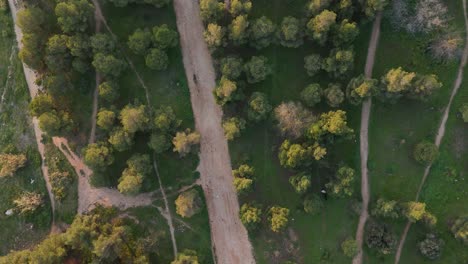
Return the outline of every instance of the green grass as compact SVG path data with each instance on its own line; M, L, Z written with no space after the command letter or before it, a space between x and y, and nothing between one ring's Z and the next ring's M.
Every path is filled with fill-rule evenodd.
M12 78L5 87L12 48L15 43L13 35L4 36L0 35L0 95L6 90L4 103L0 116L0 153L8 152L19 153L25 153L28 159L27 165L12 176L0 179L1 190L0 195L0 229L2 233L0 237L0 255L3 255L14 249L21 249L33 245L45 237L50 230L51 216L51 209L46 190L45 183L40 170L41 159L37 150L30 117L27 111L27 106L30 100L27 86L24 77L22 66L17 56L15 48L12 64ZM5 211L14 207L13 200L26 191L40 192L44 197L44 205L31 215L24 216L20 215L6 216ZM6 21L11 22L9 13L0 12L0 21Z

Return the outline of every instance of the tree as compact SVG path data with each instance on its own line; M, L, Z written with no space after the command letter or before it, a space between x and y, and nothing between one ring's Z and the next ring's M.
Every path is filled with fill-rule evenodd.
M406 217L413 223L423 219L423 218L426 213L426 205L425 203L417 202L412 202L412 201L404 204L403 208L403 212Z
M50 71L55 72L66 71L70 68L71 62L71 55L68 50L67 44L68 36L64 35L54 35L49 38L46 47L46 54L45 61Z
M337 78L340 77L344 77L353 69L354 61L354 51L350 50L333 49L328 57L323 60L322 68L328 73L332 76Z
M214 23L209 23L206 28L204 32L204 39L208 46L211 51L212 52L218 48L226 46L226 29L219 25Z
M240 177L238 178L234 178L233 180L233 184L237 194L243 194L251 191L253 186L253 179L244 178L240 178Z
M276 107L274 111L276 119L278 122L278 127L283 135L295 139L301 137L304 133L307 127L308 127L314 122L315 118L310 111L303 107L301 103L291 102L283 103Z
M172 142L174 146L173 152L178 152L181 157L185 156L187 154L191 151L192 146L195 145L199 144L200 140L200 134L197 132L191 132L189 128L184 132L177 132L175 137L173 138Z
M51 97L56 98L60 98L60 97L65 95L72 90L73 90L73 86L70 82L69 78L64 74L63 73L59 73L57 74L49 75L45 76L42 83L45 88L46 88L47 92Z
M236 169L232 171L233 176L237 178L252 178L255 172L255 169L252 167L246 164L242 164Z
M178 253L177 257L173 262L172 260L171 264L199 264L198 258L195 251L193 250L186 249L179 253Z
M319 120L315 122L309 127L308 134L312 139L318 140L324 137L325 135L330 134L334 136L344 136L351 135L354 131L347 126L347 121L346 112L341 110L331 111L321 114Z
M242 58L232 56L228 56L228 57L222 59L221 62L221 69L220 69L222 76L223 76L230 80L236 80L241 76L243 69L243 62Z
M307 106L312 107L319 103L321 100L322 90L319 84L315 83L309 85L301 91L300 95L302 100Z
M241 118L233 117L228 119L224 120L222 125L224 130L225 136L227 140L232 140L237 137L239 137L242 130L245 129L246 121Z
M430 142L426 141L425 141L418 143L415 148L413 154L416 161L422 164L429 164L433 162L437 159L438 155L438 147L434 144Z
M455 220L451 226L450 229L456 239L460 241L466 245L468 245L468 215L464 216L461 216L456 219Z
M166 52L162 50L157 48L152 48L146 56L145 59L146 66L154 70L162 71L167 69L169 62L169 58Z
M321 211L324 207L324 203L322 199L322 198L317 195L313 194L315 195L310 195L305 198L303 204L304 211L309 214L314 215L315 215L321 212Z
M390 218L395 219L400 217L400 213L401 209L400 209L397 201L392 200L388 200L381 198L379 198L374 208L372 209L371 214L374 216L379 217Z
M304 32L302 23L296 18L289 16L284 18L283 18L282 22L277 33L277 37L280 41L280 45L291 48L296 48L302 45L303 43Z
M103 143L92 143L87 146L84 150L84 160L87 165L95 169L101 169L112 164L114 162L114 158L112 155L111 147L110 149L107 144Z
M118 91L119 87L117 82L113 81L107 81L102 83L98 86L98 90L99 96L107 102L110 103L114 102L118 97L119 96Z
M236 45L241 45L246 43L248 38L248 31L249 23L247 15L241 15L234 18L229 26L229 38L235 46Z
M464 103L460 108L459 111L461 115L464 122L467 123L468 123L468 103Z
M331 83L328 86L328 88L324 90L324 95L327 100L327 103L332 107L338 107L345 99L345 95L343 91L341 89L341 84Z
M37 34L44 33L46 20L46 15L44 11L40 8L36 6L28 6L28 8L22 9L18 11L17 16L17 24L25 34Z
M304 67L306 70L307 74L311 77L315 76L319 71L322 67L322 58L317 54L313 54L309 55L304 58Z
M306 192L309 188L311 185L311 178L309 175L299 174L291 177L290 177L289 181L293 188L297 193L302 194Z
M330 6L331 2L331 0L310 0L308 4L307 5L307 12L311 15L316 15Z
M40 93L32 99L29 105L29 110L32 116L36 116L37 117L47 112L49 112L53 110L54 106L52 97L49 94L45 93Z
M377 12L382 11L387 4L388 4L388 0L363 0L362 3L364 12L369 18L373 18Z
M90 57L90 47L91 49L90 39L87 35L83 34L74 34L76 35L69 36L66 44L68 49L69 49L72 56L82 58L86 58Z
M355 173L354 169L351 168L346 166L343 166L338 169L334 179L330 182L326 184L327 189L332 193L330 194L340 197L352 196L354 187L354 180Z
M347 19L345 19L337 26L335 34L333 36L333 42L335 46L343 46L352 43L359 34L359 30L356 23L355 22L351 22Z
M32 192L24 192L21 196L13 201L15 205L17 210L22 214L26 214L34 212L36 209L43 205L43 198L41 194Z
M377 85L378 81L375 79L371 79L367 78L363 75L360 75L352 79L351 79L346 89L346 94L348 98L351 103L356 105L362 103L363 99L368 98L376 94L378 89Z
M26 64L33 69L41 69L44 67L44 63L43 59L44 55L45 40L39 34L35 34L31 33L32 34L24 34L21 41L23 45L18 54L20 59Z
M220 2L217 0L201 0L200 3L200 12L202 19L206 22L212 22L217 20L221 18L224 8L225 8L224 3Z
M16 171L26 165L27 159L25 155L23 154L17 154L19 155L11 154L0 154L0 178L2 178L8 176L13 176Z
M71 0L73 1L60 2L56 5L55 9L55 13L57 17L58 24L61 28L64 33L80 32L84 32L87 30L89 22L91 21L93 15L94 7L86 0Z
M463 40L458 33L449 33L438 38L432 42L429 48L433 57L437 60L444 61L450 61L460 57L462 44L463 44Z
M238 194L246 193L250 191L251 191L253 184L254 168L246 164L242 164L236 169L231 172L234 177L233 183L236 190Z
M357 255L357 254L359 251L356 240L352 238L347 238L346 240L342 242L341 247L342 250L345 256L352 258Z
M152 170L151 162L149 156L150 155L134 154L127 162L127 168L123 171L122 175L119 179L118 190L122 193L128 195L134 195L140 192L144 179L149 175Z
M116 44L114 40L111 35L102 33L98 33L90 37L90 43L94 54L101 53L106 54L110 54L114 52L116 48Z
M101 108L97 115L97 125L102 129L107 131L111 130L114 125L116 118L116 113L113 111L107 109Z
M126 67L126 63L122 60L117 58L113 55L106 55L102 53L97 53L94 57L92 64L98 72L108 76L111 76L118 77Z
M266 94L259 92L254 92L251 96L248 102L248 109L247 111L249 120L251 120L256 122L260 121L265 120L272 109L272 107L268 101Z
M201 204L202 202L197 191L198 190L192 189L184 192L179 195L175 202L177 215L178 214L185 218L190 218L201 210Z
M391 253L395 248L397 242L395 237L393 233L389 229L386 225L382 225L375 222L370 222L366 227L365 241L368 247L372 249L374 248L382 254L387 255Z
M155 151L155 153L160 154L166 151L171 147L171 143L170 140L167 135L162 134L158 133L152 133L149 141L148 144L151 149Z
M177 118L173 109L169 106L161 106L160 108L155 111L154 126L154 128L162 132L167 133L175 131L180 125L183 122Z
M282 144L280 148L278 156L280 161L281 166L288 168L295 168L304 164L311 156L311 149L305 147L299 144L292 144L289 140L285 140Z
M270 228L273 232L277 233L283 230L287 225L289 220L288 221L289 213L289 209L277 206L274 206L269 209L268 214L269 215L268 220L270 224Z
M252 230L256 229L261 222L261 216L262 212L261 208L257 207L257 206L246 203L241 206L240 211L240 217L241 221L247 229Z
M329 33L331 29L336 23L336 19L337 15L333 11L325 10L321 12L321 13L309 20L307 24L307 34L312 38L318 42L319 44L324 45L327 40Z
M233 0L230 2L230 6L229 11L233 17L236 17L240 15L248 14L250 11L252 7L252 2L249 0Z
M61 132L62 126L62 121L58 113L54 110L52 110L52 111L41 114L38 119L39 121L39 125L41 129L42 130L51 136L56 135Z
M389 70L381 79L384 95L385 97L391 99L396 99L402 96L403 93L409 91L414 82L416 77L416 73L412 72L408 72L404 71L401 67Z
M438 239L434 234L426 234L426 238L422 241L418 243L418 247L421 254L425 257L430 260L434 260L439 258L441 254L441 250L444 243L442 239Z
M247 81L250 83L256 83L265 80L267 76L271 74L272 73L272 69L271 68L268 64L268 60L266 57L262 56L254 56L244 65L244 69L247 76Z
M138 131L147 131L150 126L150 120L149 111L145 105L134 106L132 105L127 105L121 110L119 118L123 126L124 130L132 134Z
M154 41L155 44L157 48L164 49L171 48L177 46L178 42L178 35L177 31L170 29L167 24L162 24L164 25L156 26L152 29Z
M250 45L256 49L260 49L268 47L273 41L276 28L272 21L263 15L262 17L255 20L252 24L250 30Z
M415 82L410 91L409 97L412 98L423 100L427 100L428 97L433 94L433 92L441 88L443 83L439 82L439 81L437 76L433 74L428 74L430 75L418 75Z
M214 94L216 101L219 105L223 105L235 99L236 99L235 94L238 88L236 83L223 76L222 76L214 92Z
M121 152L130 149L130 148L133 144L133 134L129 132L128 132L121 127L116 127L110 134L108 141L114 148L116 151Z
M142 55L146 53L150 47L152 42L152 37L153 37L150 31L146 28L144 29L138 28L129 36L128 43L129 48L130 48L134 53Z
M171 0L144 0L144 3L151 4L156 7L159 8L161 8L168 5L169 4Z

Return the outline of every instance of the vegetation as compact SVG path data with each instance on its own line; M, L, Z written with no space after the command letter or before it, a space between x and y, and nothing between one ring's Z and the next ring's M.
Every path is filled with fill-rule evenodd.
M198 192L194 189L181 193L175 201L176 209L177 214L185 218L189 218L196 214L200 211L201 207L201 200L200 200Z

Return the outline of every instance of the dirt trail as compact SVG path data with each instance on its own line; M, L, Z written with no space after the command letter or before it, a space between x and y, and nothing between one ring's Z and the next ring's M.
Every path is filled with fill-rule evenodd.
M55 223L55 200L49 178L48 168L45 164L45 148L43 143L41 142L43 133L39 126L37 117L33 117L32 121L37 144L38 148L41 158L41 168L43 176L45 181L51 205L52 213L52 217L51 232L57 230ZM26 82L27 82L31 98L33 98L37 95L40 88L35 82L36 78L35 74L28 66L23 63L23 68L25 76ZM18 10L14 3L14 0L8 0L10 11L12 15L14 23L14 27L16 35L16 39L18 44L20 50L22 46L21 40L23 35L21 29L16 25L17 17L16 17Z
M369 98L363 102L361 117L360 140L361 171L361 184L362 206L361 213L356 234L356 239L359 252L353 259L353 264L358 264L362 263L363 255L362 249L365 224L368 218L368 205L370 198L368 175L368 169L367 165L368 161L368 131L372 100ZM369 46L365 68L365 76L368 78L372 78L372 72L375 60L375 56L380 34L380 27L383 13L379 12L375 19Z
M216 104L212 93L215 87L215 74L211 57L203 37L203 25L200 17L198 1L194 0L173 0L182 49L184 65L191 95L192 108L194 113L196 129L201 135L201 144L200 163L198 169L201 175L201 184L205 194L210 223L214 257L217 263L228 264L235 264L239 263L250 264L255 262L247 232L239 218L239 205L232 181L232 170L227 142L221 125L222 115L221 108Z
M468 58L468 20L467 7L466 0L462 0L463 6L466 36L464 49L463 53L458 70L457 75L452 91L449 101L444 111L442 119L438 129L438 131L434 142L438 149L445 134L446 125L453 101L460 87L463 80L463 74ZM395 264L398 264L400 259L401 255L408 232L411 226L411 222L409 220L406 225L400 240L395 257ZM415 201L419 200L420 193L429 174L432 164L432 163L426 167L416 195Z
M10 85L10 80L12 80L13 70L14 69L13 60L16 53L15 51L16 45L14 44L11 49L11 53L10 53L8 69L7 73L7 77L1 97L0 102L0 114L2 111L2 109L7 92Z

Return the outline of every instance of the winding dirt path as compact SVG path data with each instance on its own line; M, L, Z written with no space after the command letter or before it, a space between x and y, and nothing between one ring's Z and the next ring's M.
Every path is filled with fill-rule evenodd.
M438 130L434 143L439 149L443 138L445 134L446 125L449 115L453 101L460 87L463 80L463 75L464 69L467 63L468 57L468 20L467 7L466 0L462 0L463 6L466 36L464 49L463 53L458 70L457 75L452 91L449 101L444 111L442 119L440 124ZM411 226L411 222L409 220L406 225L400 240L395 257L395 264L398 264L400 259L401 255L408 232ZM416 195L415 201L418 201L422 189L432 167L432 163L426 167Z
M176 13L177 25L180 36L185 70L190 90L192 106L195 118L196 129L201 134L201 142L200 163L198 169L201 175L201 184L205 194L211 229L211 234L214 256L216 263L227 264L235 264L239 263L248 264L255 263L251 244L246 230L239 218L239 205L232 181L232 170L227 142L221 125L222 111L215 101L212 93L215 87L215 73L212 60L203 36L203 25L199 14L200 10L198 0L174 0L174 8Z
M52 217L51 232L57 230L55 223L55 200L49 178L48 168L45 164L45 145L41 142L43 133L39 126L38 118L33 117L32 121L37 144L39 152L41 157L41 168L42 172L45 182L51 205L52 213ZM42 89L35 83L36 75L26 64L22 63L26 81L27 82L31 98L37 97L38 91ZM23 46L21 41L23 36L21 29L17 25L17 15L18 9L15 5L13 0L8 0L9 5L11 14L13 18L16 37L19 49Z
M372 103L372 99L369 98L363 102L362 107L361 119L360 138L361 173L361 185L362 207L357 230L356 235L356 239L359 253L353 258L353 264L362 264L363 254L362 248L365 225L368 218L368 207L370 196L368 174L368 169L367 165L368 161L368 131L370 115ZM380 27L383 13L379 12L376 17L373 26L372 33L368 50L365 68L365 76L368 78L372 78L372 72L375 60L375 56L380 34Z

